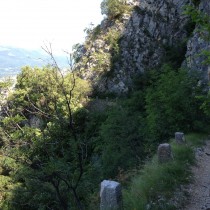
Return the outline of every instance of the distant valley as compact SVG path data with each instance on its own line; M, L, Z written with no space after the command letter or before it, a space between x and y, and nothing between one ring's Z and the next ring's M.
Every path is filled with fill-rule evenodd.
M36 66L39 67L46 65L50 62L49 57L44 51L40 50L39 51L22 49L23 48L17 48L4 46L0 46L0 78L4 77L13 76L17 75L20 71L22 67L28 65L34 67ZM58 63L60 67L65 67L67 64L67 60L65 56L55 56Z

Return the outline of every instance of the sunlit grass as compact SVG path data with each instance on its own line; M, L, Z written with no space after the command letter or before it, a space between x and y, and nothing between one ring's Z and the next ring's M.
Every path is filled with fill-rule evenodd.
M167 163L159 164L156 156L149 162L145 164L145 167L139 173L132 181L130 186L124 191L124 204L126 210L144 210L148 209L155 210L171 210L177 208L170 202L168 202L170 198L172 198L174 191L181 185L187 184L192 181L192 176L190 168L195 162L195 157L193 148L197 146L201 146L206 138L206 135L202 134L190 134L185 136L187 144L183 145L179 145L174 142L174 140L171 140L171 144L173 155L173 160Z

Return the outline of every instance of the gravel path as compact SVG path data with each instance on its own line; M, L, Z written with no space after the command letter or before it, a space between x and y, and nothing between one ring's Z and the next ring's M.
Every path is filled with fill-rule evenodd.
M189 198L188 202L189 202L185 208L182 210L210 210L210 142L208 139L205 146L201 148L197 149L196 154L197 164L192 169L194 176L194 183L190 184L188 187Z

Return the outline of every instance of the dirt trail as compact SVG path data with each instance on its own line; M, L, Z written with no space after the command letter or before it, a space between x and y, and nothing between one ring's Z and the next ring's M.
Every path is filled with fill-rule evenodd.
M206 145L201 148L197 149L196 154L197 164L192 169L194 176L194 183L190 184L188 187L189 198L188 202L189 202L185 208L182 210L210 210L210 140L208 140L207 142L206 140Z

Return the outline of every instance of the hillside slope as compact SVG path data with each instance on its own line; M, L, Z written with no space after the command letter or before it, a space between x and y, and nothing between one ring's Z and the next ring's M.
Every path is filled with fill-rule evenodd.
M40 67L47 64L49 60L48 56L43 52L45 51L32 50L28 50L20 48L11 47L5 46L0 46L0 77L17 75L22 67L27 65L30 66L36 66ZM66 58L63 56L56 56L56 58L59 64L62 67L67 65Z

